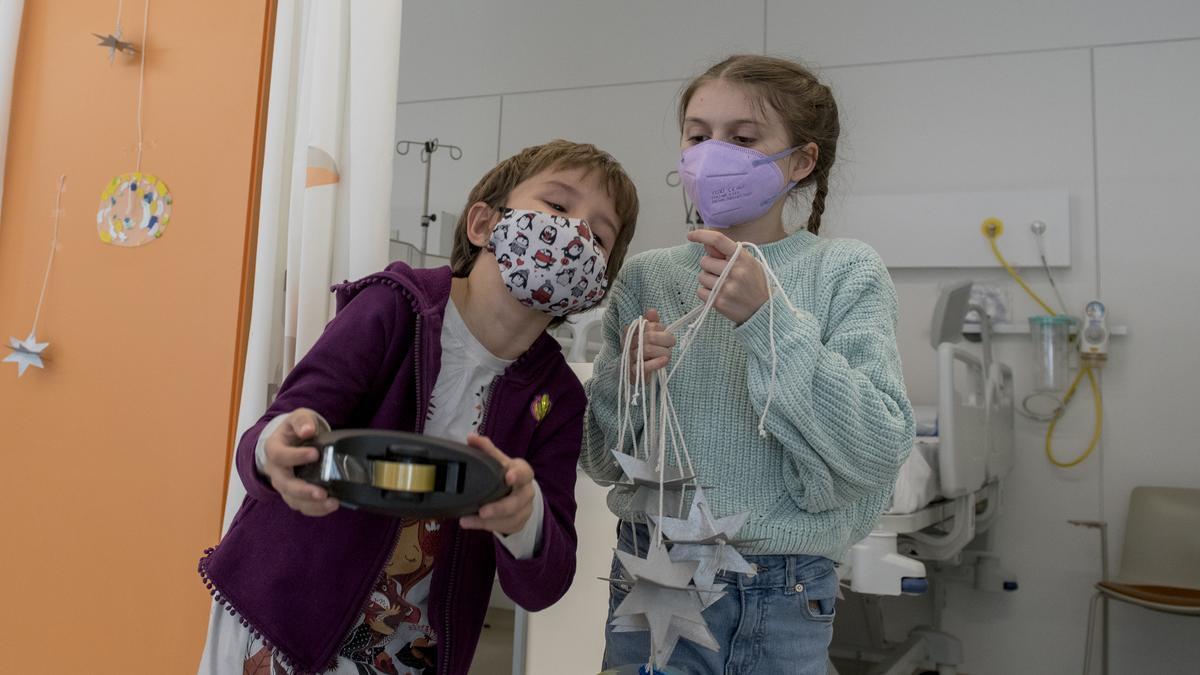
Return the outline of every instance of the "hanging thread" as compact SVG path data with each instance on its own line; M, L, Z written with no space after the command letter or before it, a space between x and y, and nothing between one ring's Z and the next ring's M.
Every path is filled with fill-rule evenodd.
M140 61L136 118L137 122L137 138L135 171L140 174L141 170L143 147L144 143L142 114L143 108L143 98L145 74L145 62L148 45L148 19L150 0L145 0L142 43L140 51Z
M66 175L61 175L59 179L55 203L53 236L49 255L42 286L36 308L31 334L36 334L37 327L40 319L40 313L43 305L54 258L58 244L58 234L62 211L61 204L61 198L65 189Z
M775 343L774 300L777 292L792 313L798 315L799 311L789 299L781 282L771 268L761 248L750 242L739 242L724 267L705 302L664 328L667 333L676 334L682 331L678 354L669 370L660 370L647 377L645 371L645 337L648 321L640 316L628 325L623 337L618 386L618 428L617 451L624 452L626 432L631 437L633 456L638 457L644 454L646 461L654 461L659 475L658 514L660 520L666 511L664 497L666 458L669 443L676 466L682 470L686 465L694 487L700 487L669 390L669 383L697 338L700 329L711 312L735 262L744 250L760 263L769 290L767 304L771 368L766 400L757 426L760 436L766 436L766 420L774 397L778 375L778 355ZM632 419L633 407L642 408L644 442L640 452ZM659 526L654 534L655 543L662 545L662 532ZM681 497L678 508L681 515L684 501Z

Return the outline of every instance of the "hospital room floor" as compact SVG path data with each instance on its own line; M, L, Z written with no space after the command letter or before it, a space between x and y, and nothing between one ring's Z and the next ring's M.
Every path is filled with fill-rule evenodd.
M485 616L485 622L469 675L511 675L512 671L513 645L515 618L513 610L494 607L489 607ZM855 662L835 658L834 663L838 671L838 675L861 675L867 673L872 664ZM919 669L913 671L913 675L919 675L927 671Z
M835 658L832 659L838 675L866 675L874 665L870 663L861 663L849 660ZM935 671L931 671L921 668L913 670L911 675L923 675L926 673L933 673L936 675ZM960 672L959 675L967 675L969 674Z
M485 616L485 623L470 670L468 675L512 675L513 646L515 616L512 610L494 607L489 607Z

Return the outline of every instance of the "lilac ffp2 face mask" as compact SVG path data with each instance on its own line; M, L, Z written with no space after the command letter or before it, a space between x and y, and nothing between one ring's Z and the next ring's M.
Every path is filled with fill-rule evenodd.
M798 148L791 148L769 156L753 149L717 140L711 139L688 148L682 152L679 171L686 191L699 211L705 225L720 228L725 228L752 221L767 213L778 198L795 186L797 182L786 182L783 173L775 162L795 152Z

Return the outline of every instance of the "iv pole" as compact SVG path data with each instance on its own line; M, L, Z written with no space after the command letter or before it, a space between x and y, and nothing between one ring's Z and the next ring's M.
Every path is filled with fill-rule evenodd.
M429 227L431 222L436 221L436 215L429 212L429 197L431 178L432 154L442 147L447 149L451 160L459 160L462 156L461 147L440 143L437 137L423 142L407 140L401 140L396 143L396 152L400 155L407 155L413 145L421 145L420 161L426 165L425 174L422 213L420 224L422 229L420 252L421 260L421 267L425 267L426 259Z

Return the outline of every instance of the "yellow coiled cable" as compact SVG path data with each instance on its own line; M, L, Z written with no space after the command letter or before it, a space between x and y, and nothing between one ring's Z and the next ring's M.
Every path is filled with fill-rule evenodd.
M1078 465L1088 458L1097 446L1101 435L1103 420L1103 407L1102 396L1091 367L1084 364L1065 394L1062 404L1051 419L1046 435L1045 452L1048 460L1057 467L1068 468ZM1092 390L1095 409L1095 422L1091 440L1085 451L1076 458L1068 462L1063 462L1056 459L1053 449L1053 432L1073 397L1082 378L1086 373ZM996 240L1003 231L1003 222L996 218L988 218L982 223L981 230L988 241L995 256L1012 278L1050 315L1059 315L1046 302L1031 289L1000 252Z

